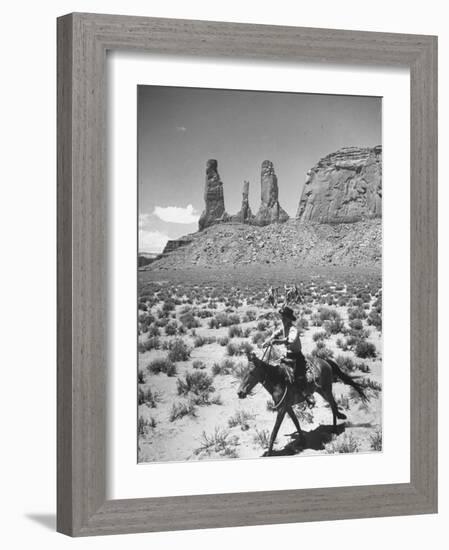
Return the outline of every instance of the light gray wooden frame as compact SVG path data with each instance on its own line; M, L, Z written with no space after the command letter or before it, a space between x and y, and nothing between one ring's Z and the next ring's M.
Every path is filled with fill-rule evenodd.
M58 437L57 530L74 536L251 525L428 513L437 512L437 37L429 36L287 27L75 13L58 18ZM411 316L411 483L364 486L119 500L107 500L105 464L106 412L105 394L107 365L106 338L106 286L107 200L105 119L106 95L105 60L107 50L125 50L148 52L210 56L388 65L409 67L411 75Z

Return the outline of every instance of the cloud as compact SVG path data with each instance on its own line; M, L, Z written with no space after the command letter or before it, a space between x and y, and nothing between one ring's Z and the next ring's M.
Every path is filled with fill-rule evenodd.
M150 224L150 214L145 213L143 214L139 214L139 230L144 229Z
M198 222L199 217L199 213L194 209L193 205L190 204L185 207L180 207L172 206L164 207L156 206L154 210L153 214L163 221L172 223L185 224L192 224Z
M169 239L167 235L159 231L139 230L139 252L161 253L166 244Z
M187 131L187 128L183 126L177 126L176 129L178 132L182 132L183 133Z

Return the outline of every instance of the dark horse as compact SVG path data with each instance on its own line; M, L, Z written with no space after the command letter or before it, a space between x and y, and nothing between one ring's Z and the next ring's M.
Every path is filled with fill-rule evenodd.
M290 416L300 437L302 433L300 424L292 406L305 400L306 394L299 386L287 383L282 372L278 368L260 359L253 353L247 354L250 367L243 379L238 390L238 398L245 398L259 382L272 396L277 414L275 424L270 439L267 455L271 455L278 432L286 413ZM312 380L307 383L307 394L318 393L329 403L333 414L333 424L335 428L338 419L346 419L345 415L339 411L332 392L332 385L334 377L351 386L356 390L365 402L367 398L363 386L354 379L343 372L335 362L329 359L314 358L314 363Z

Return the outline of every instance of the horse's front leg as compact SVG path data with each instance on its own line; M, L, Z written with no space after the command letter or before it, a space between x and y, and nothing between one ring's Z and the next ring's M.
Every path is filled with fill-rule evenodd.
M283 409L278 411L275 423L270 439L268 451L267 450L266 456L271 456L273 448L274 443L276 439L278 432L284 418L286 411L287 410Z
M300 436L302 436L302 432L299 421L292 407L290 405L287 409L287 412L294 424L297 431Z

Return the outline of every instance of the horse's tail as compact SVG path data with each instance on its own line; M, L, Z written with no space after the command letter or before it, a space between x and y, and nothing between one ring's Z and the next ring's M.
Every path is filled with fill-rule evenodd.
M343 372L336 362L331 359L326 359L332 369L334 375L342 380L345 384L349 385L355 389L360 396L363 402L367 402L368 398L363 385L355 380L354 378Z

